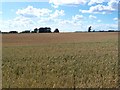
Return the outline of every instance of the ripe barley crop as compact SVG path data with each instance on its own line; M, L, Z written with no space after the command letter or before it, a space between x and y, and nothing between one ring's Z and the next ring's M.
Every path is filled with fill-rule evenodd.
M16 34L8 34L3 35L3 56L2 60L3 80L3 88L7 88L9 87L14 88L18 87L19 88L68 88L74 87L79 88L97 88L101 87L106 88L112 88L117 87L118 71L117 73L118 63L118 50L117 45L118 47L117 33L109 33L105 32L107 33L90 33L92 34L84 33L77 33L61 34L63 33L57 34L31 34L27 35L26 34L21 34L17 36ZM21 40L20 38L25 37L26 36L26 38ZM74 37L75 38L70 38L70 37ZM43 40L45 39L46 41Z

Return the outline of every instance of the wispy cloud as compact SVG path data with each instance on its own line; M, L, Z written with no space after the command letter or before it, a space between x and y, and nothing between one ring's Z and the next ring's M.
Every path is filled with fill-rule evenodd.
M119 0L91 0L88 4L88 5L92 5L97 3L97 5L92 6L88 9L90 10L80 10L82 9L78 10L83 13L88 13L101 14L107 14L112 12L118 9L118 4ZM107 4L108 5L103 5L103 2L106 2Z
M49 2L49 0L1 0L1 2Z
M55 18L60 16L64 16L65 15L64 10L56 10L54 13L50 14L51 19L52 18Z
M56 8L61 5L73 5L86 4L87 2L87 0L49 0L49 3L53 5L52 6Z
M0 15L4 12L0 11Z
M48 9L43 8L41 9L35 8L32 6L28 6L27 8L23 9L17 9L19 10L15 13L18 15L20 15L26 17L37 17L46 16L51 15L49 14L53 11Z
M110 1L111 0L90 0L88 4L88 5L99 4Z
M64 31L76 31L83 30L83 31L87 30L88 26L92 25L95 30L104 28L103 29L107 30L111 28L116 28L116 21L119 19L115 18L118 16L114 14L117 12L113 13L110 12L118 11L117 10L117 0L47 0L50 2L34 5L37 3L33 3L29 4L29 2L27 7L26 8L27 3L25 3L19 7L14 7L14 9L12 12L10 7L6 10L9 11L6 13L10 13L12 17L7 18L4 16L5 21L4 19L3 24L5 25L0 24L0 29L3 30L17 30L21 31L27 29L34 29L35 27L39 28L40 27L48 26L52 28L58 28ZM109 14L107 13L111 13L111 16L103 15L101 14ZM0 14L5 13L1 11ZM50 8L51 4L53 7ZM86 5L86 9L84 8ZM28 0L31 1L33 0ZM15 3L18 4L20 3ZM105 23L104 21L105 18ZM8 6L7 4L6 6ZM16 11L16 15L15 13ZM71 7L68 7L69 6Z
M78 10L83 13L87 13L98 14L103 14L110 13L116 10L110 6L101 5L97 5L95 6L91 6L89 10L80 10L82 9Z
M118 18L113 18L114 21L118 21Z
M83 15L74 15L76 16L72 16L72 20L75 21L82 20L84 18Z
M101 22L101 20L97 20L97 22Z
M92 19L97 19L97 17L93 15L89 15L89 18Z

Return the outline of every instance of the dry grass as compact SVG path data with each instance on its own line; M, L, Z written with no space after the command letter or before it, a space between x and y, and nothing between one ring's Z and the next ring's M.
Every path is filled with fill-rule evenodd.
M117 33L106 33L108 32L104 33L105 32L101 33L103 32L99 33L89 33L85 32L87 33L64 33L56 34L58 33L54 34L56 33L52 34L51 33L35 34L9 34L11 35L4 34L3 37L3 44L4 46L9 45L14 46L18 45L19 46L30 45L28 46L33 45L47 44L56 43L72 43L87 42L99 42L107 40L112 40L110 39L117 40Z
M40 88L40 87L49 88L60 88L58 87L65 88L63 87L69 88L74 87L74 86L78 88L86 88L111 87L109 88L117 87L117 75L118 45L117 38L118 34L116 33L104 33L100 32L102 33L75 33L45 34L9 34L3 35L3 65L2 63L3 71L3 87L20 87L24 88L28 87L35 88L35 87Z

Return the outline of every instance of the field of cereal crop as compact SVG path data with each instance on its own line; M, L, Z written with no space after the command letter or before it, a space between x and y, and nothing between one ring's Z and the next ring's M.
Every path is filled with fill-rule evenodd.
M117 67L118 59L118 33L116 32L93 32L89 33L85 32L87 33L61 33L29 34L3 34L2 37L2 42L3 47L2 48L2 77L3 81L2 86L4 88L9 88L7 87L14 88L75 88L73 87L80 88L100 88L98 87L105 88L112 88L117 87L117 80L118 78L117 71L118 65Z

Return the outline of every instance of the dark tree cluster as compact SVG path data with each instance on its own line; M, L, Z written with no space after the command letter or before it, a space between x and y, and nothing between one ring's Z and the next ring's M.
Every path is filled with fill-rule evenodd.
M46 27L44 28L42 27L38 29L37 28L33 29L35 30L30 33L51 33L51 28L50 27ZM59 33L59 30L56 28L54 32L55 33Z
M49 27L41 27L38 29L39 28L35 28L32 32L31 30L26 30L19 33L52 33L51 30L51 28ZM5 34L14 33L18 33L18 31L11 31L9 32L0 32L0 33ZM54 31L54 33L59 33L59 31L57 27Z
M59 31L57 27L54 32L55 33L59 33Z
M0 32L3 34L9 34L9 32Z
M32 30L32 33L37 33L38 31L38 29L36 27L33 32Z
M38 29L37 28L33 29L35 30L30 33L51 33L51 28L50 27L46 27L44 28L42 27Z
M88 29L88 32L91 32L91 25Z
M47 27L44 28L42 27L38 29L38 33L51 33L51 28Z
M120 31L116 30L107 30L109 31L101 30L97 31L93 30L92 32L120 32Z
M32 31L28 30L23 31L20 33L51 33L51 28L49 27L39 27L41 28L36 28ZM56 33L59 33L59 30L57 29L56 28L54 32Z
M102 30L96 31L95 30L91 31L91 26L88 27L88 32L120 32L117 30L110 30L106 31Z
M8 33L19 33L16 31L11 31Z
M26 31L22 31L21 33L31 33L30 30L24 30Z

